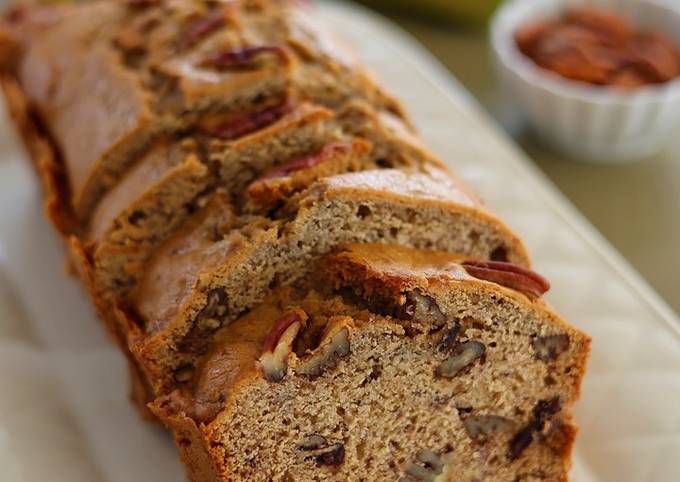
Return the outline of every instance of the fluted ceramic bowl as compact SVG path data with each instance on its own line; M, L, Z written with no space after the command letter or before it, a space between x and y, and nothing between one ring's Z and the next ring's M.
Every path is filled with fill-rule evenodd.
M589 162L614 163L638 160L655 154L664 149L672 138L680 134L680 80L676 79L664 84L644 86L633 90L624 90L591 85L567 79L540 67L520 52L514 40L514 33L524 25L540 18L558 17L566 7L578 5L599 6L609 8L629 18L638 29L667 35L680 47L680 1L669 0L510 0L501 7L493 18L491 26L491 40L502 80L509 98L524 115L532 128L545 142L573 159Z

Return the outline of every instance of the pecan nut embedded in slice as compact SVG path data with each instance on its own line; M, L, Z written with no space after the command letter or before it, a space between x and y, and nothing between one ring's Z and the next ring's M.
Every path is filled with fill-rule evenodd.
M186 383L192 380L195 372L195 367L192 365L184 365L177 369L174 373L174 378L176 382L181 383Z
M316 450L327 446L327 442L326 438L322 436L317 434L313 434L305 439L299 444L299 448L304 451Z
M553 361L557 359L561 353L565 351L569 346L569 337L565 334L558 334L556 335L552 335L535 338L532 343L537 359L544 361Z
M508 288L513 289L533 298L537 298L541 296L550 289L550 284L544 277L533 271L511 263L491 261L476 261L470 260L462 263L462 265L470 276L483 280L493 282Z
M305 457L305 460L314 460L318 466L335 466L340 465L344 462L345 454L344 444L338 442L330 444L326 438L317 434L313 434L301 442L297 447L304 452L311 452L311 454Z
M336 466L340 465L344 462L345 454L345 449L343 443L336 443L323 450L315 456L315 460L318 466Z
M290 62L290 57L287 50L283 47L278 45L263 45L259 46L252 46L239 49L219 51L210 55L203 59L201 63L202 67L213 68L219 70L253 70L270 65L272 58L279 65L288 65Z
M492 434L512 430L514 424L510 419L496 415L479 415L475 416L469 416L462 422L469 436L475 440L482 440Z
M291 161L281 166L272 172L254 181L248 188L247 193L253 197L258 191L268 180L286 177L296 172L312 168L321 164L326 161L334 158L339 155L351 152L353 146L351 143L343 142L335 142L322 147L320 151L314 154Z
M277 121L294 109L294 103L290 98L286 98L274 104L255 111L234 117L224 121L215 123L209 122L204 122L201 129L207 134L225 140L233 140L254 132L270 125Z
M461 330L461 324L457 321L455 321L451 328L447 330L437 348L438 352L444 353L448 352L453 346Z
M435 373L438 377L451 378L457 375L461 370L470 365L476 360L480 358L484 355L486 348L484 344L480 342L470 340L456 345L448 358L438 366Z
M288 367L287 362L287 358L292 352L293 344L298 333L306 319L306 314L301 310L296 310L287 311L278 321L270 332L265 340L263 348L263 353L258 360L258 364L262 369L265 379L272 382L277 382L282 380L285 376Z
M406 299L405 312L410 318L412 323L417 325L426 326L430 329L438 329L446 323L446 316L444 315L434 299L430 296L424 295L416 291L412 291L406 294Z
M347 356L350 352L349 332L347 328L342 328L334 334L329 336L330 339L316 350L309 360L300 365L296 370L297 373L305 375L311 378L315 378L319 376L326 370L336 366L340 358Z
M185 50L195 45L209 35L217 30L225 24L225 13L221 8L213 11L206 16L198 19L191 23L187 30L183 33L178 46L180 50Z
M561 409L561 403L558 396L548 400L541 400L535 405L532 413L533 419L510 440L508 456L509 460L515 460L520 457L524 450L533 442L534 434L543 430L545 425L551 417L558 413Z

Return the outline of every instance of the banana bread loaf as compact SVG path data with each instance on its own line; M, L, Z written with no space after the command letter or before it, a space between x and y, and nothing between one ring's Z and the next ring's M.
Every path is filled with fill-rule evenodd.
M95 0L88 3L10 8L0 23L0 79L11 115L45 184L47 215L66 239L72 264L90 294L99 315L129 362L133 399L145 417L157 417L172 430L192 481L263 480L560 481L566 478L573 436L569 409L578 393L590 341L564 322L539 300L549 284L529 269L529 258L520 240L421 143L400 106L314 16L311 3L304 0Z

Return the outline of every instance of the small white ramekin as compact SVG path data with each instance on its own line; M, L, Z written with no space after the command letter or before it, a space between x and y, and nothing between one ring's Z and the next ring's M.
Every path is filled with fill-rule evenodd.
M567 79L539 67L519 51L514 40L514 32L527 23L544 17L555 17L565 8L575 5L600 6L610 8L629 18L641 30L664 34L680 45L680 0L510 0L499 9L491 23L491 39L504 89L510 100L525 116L531 127L544 141L573 159L590 162L613 163L638 160L656 154L666 146L672 137L680 135L680 80L676 79L665 84L644 87L629 91L593 86Z

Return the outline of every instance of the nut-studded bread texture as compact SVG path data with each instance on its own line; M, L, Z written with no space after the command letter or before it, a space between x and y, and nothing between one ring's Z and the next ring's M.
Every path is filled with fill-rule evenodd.
M91 255L97 288L103 297L123 297L134 286L145 263L152 252L190 217L195 210L217 189L228 192L238 211L253 214L265 214L320 178L340 173L388 166L401 167L423 167L429 164L440 165L439 161L420 146L401 121L393 118L388 124L380 122L379 117L369 106L348 105L338 117L324 107L304 103L272 124L232 141L225 141L205 136L188 136L176 141L160 138L146 153L102 198L92 216L86 236L88 251ZM352 127L366 137L355 137L346 131L349 120L344 111L356 111L351 120L363 119L364 124L359 130L354 122Z
M528 262L523 246L503 224L480 207L477 201L458 188L456 180L437 168L430 168L425 172L388 169L351 173L323 178L289 201L273 220L257 217L217 242L209 242L194 250L183 250L179 257L171 250L162 249L151 260L131 298L132 321L125 323L131 331L131 348L148 374L152 385L161 393L174 384L173 373L192 362L208 343L212 333L261 301L272 287L291 283L307 274L314 261L340 244L350 242L379 242L464 253L480 259L499 258L526 266Z
M489 271L517 274L512 283L474 269L482 264L460 255L417 251L399 246L349 245L326 258L310 283L276 290L264 303L220 331L195 367L182 372L177 390L155 401L151 408L172 430L193 482L232 480L361 480L444 481L565 481L568 475L569 455L575 432L569 411L577 398L589 349L589 338L562 320L536 297L548 287L539 275L508 263L485 263ZM537 283L543 288L537 292L528 289Z
M291 104L309 99L335 108L352 98L364 99L379 110L387 109L401 116L401 108L358 66L352 56L336 46L308 20L309 14L296 2L259 2L241 1L222 3L186 0L182 2L126 2L96 1L81 5L67 5L19 10L4 22L4 28L13 34L20 52L14 74L63 155L76 215L87 221L98 200L111 188L157 137L199 128L214 127L213 133L229 138L257 127L257 121L279 115ZM316 39L302 47L305 39Z

